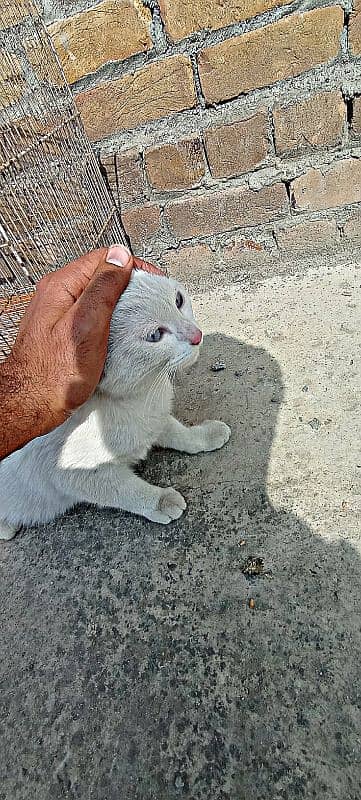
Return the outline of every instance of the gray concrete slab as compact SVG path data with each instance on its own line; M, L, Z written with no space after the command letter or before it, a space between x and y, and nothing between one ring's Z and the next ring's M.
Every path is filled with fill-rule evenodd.
M0 800L76 800L235 800L358 799L361 795L361 589L360 318L361 272L358 264L344 264L265 279L246 288L235 281L196 296L195 309L207 335L200 361L178 393L179 414L189 422L219 416L232 426L233 438L222 452L193 457L156 452L142 469L150 479L175 486L187 496L188 508L185 516L167 529L116 511L82 507L51 525L27 531L9 543L1 543L1 715ZM252 578L241 571L250 556L263 558L266 574ZM217 374L209 369L218 357L225 361L225 369Z

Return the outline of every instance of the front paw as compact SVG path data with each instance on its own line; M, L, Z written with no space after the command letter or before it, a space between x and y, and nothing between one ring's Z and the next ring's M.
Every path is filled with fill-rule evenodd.
M186 508L186 503L181 494L172 488L171 487L160 490L160 494L156 508L145 515L152 521L164 524L168 524L172 521L179 518L183 513Z
M20 529L20 527L18 526L8 525L7 523L0 520L0 540L8 541L12 539Z
M223 447L229 439L232 431L228 425L221 421L215 420L206 421L200 426L204 439L202 451L207 452L219 449Z

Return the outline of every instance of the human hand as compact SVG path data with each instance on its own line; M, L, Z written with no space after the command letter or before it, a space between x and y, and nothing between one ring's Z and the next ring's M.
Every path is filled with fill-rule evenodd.
M85 255L43 278L39 283L22 321L12 353L3 366L13 393L19 397L19 415L25 413L29 419L35 419L33 406L36 411L36 429L29 438L45 433L63 422L71 412L85 402L95 389L100 379L106 356L111 316L116 303L128 283L133 267L159 273L158 269L140 259L134 258L125 247L118 245L109 249L101 248Z

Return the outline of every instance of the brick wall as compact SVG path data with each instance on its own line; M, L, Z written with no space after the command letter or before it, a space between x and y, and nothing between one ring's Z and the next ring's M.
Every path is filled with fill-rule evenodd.
M52 38L76 97L77 105L102 164L133 248L179 271L200 271L279 258L292 259L324 250L337 251L361 242L361 0L334 4L318 0L308 0L299 12L299 3L282 0L235 0L231 5L219 0L76 0L43 0L44 11Z

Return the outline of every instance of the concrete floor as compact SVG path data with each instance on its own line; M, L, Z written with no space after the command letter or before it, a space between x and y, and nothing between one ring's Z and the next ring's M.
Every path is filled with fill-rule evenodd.
M272 800L304 798L358 800L361 796L361 599L360 308L361 265L326 265L247 284L240 279L196 296L194 307L207 335L200 361L178 393L179 415L190 422L218 416L231 425L234 436L223 451L195 457L155 452L142 471L152 480L173 485L185 494L189 511L168 529L116 512L84 507L45 528L28 530L9 543L1 543L1 713L0 800L55 800L62 798L89 800ZM251 579L241 571L249 556L262 557L266 574ZM219 357L225 361L224 372L209 369Z

